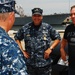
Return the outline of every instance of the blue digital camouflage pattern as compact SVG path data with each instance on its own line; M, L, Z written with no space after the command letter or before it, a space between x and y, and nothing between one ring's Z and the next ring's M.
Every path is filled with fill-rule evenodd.
M51 58L47 59L48 60L44 59L44 54L45 50L49 48L52 40L59 39L60 41L60 36L58 32L56 32L56 30L50 25L46 23L44 23L42 22L40 27L39 28L38 30L35 26L34 28L33 22L31 23L29 23L23 26L18 32L15 36L15 40L20 40L24 39L25 43L25 47L26 51L30 54L30 58L25 60L27 61L26 62L30 64L31 65L35 66L36 67L43 67L50 64L51 62Z
M15 9L15 2L16 4L15 0L0 0L0 13L12 12L13 11L17 13Z
M23 55L18 46L12 38L10 38L8 34L1 28L0 29L0 75L27 75L27 71L26 73L27 68L25 62L23 58Z

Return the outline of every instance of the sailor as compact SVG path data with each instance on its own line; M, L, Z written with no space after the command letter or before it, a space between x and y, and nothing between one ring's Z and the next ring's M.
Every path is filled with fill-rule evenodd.
M41 20L43 20L43 10L40 8L35 8L33 9L32 10L32 22L30 22L26 24L20 29L19 30L16 34L15 37L16 42L17 42L21 49L21 50L23 53L26 59L26 63L29 75L50 75L51 73L51 65L52 61L50 55L51 53L58 44L59 44L60 40L60 36L58 32L49 24L47 23L45 23ZM25 46L25 50L23 50L21 42L24 38ZM51 45L51 41L54 40L54 41Z
M0 0L0 75L27 75L26 69L27 70L26 66L25 61L23 58L23 55L17 43L11 38L9 36L7 33L12 27L14 23L15 19L15 1L13 0Z

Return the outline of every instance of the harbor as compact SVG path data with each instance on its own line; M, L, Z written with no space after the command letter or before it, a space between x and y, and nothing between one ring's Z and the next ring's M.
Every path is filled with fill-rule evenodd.
M70 24L72 22L67 22L68 21L64 22L64 21L68 16L69 18L69 13L65 14L61 14L47 15L43 15L43 22L45 22L51 25L60 33L61 37L62 37L62 36L67 24L68 23ZM13 38L15 34L21 27L27 23L32 21L32 20L31 16L27 16L29 17L16 17L15 23L14 24L11 30L8 32L11 37Z
M67 25L67 24L70 24L71 22L68 22L67 21L65 22L65 20L66 18L69 17L69 14L44 15L43 17L45 18L43 20L45 22L51 25L60 33L61 39L63 37L64 31ZM60 45L59 45L55 48L55 50L53 51L53 61L54 61L52 68L53 67L52 75L61 75L59 74L59 70L61 74L61 72L63 67L63 70L65 70L65 68L68 68L65 65L64 66L62 65L63 62L60 62L61 63L61 65L58 65L57 62L59 58L58 57L60 56ZM17 32L21 27L27 23L33 21L31 20L31 17L16 17L16 20L13 27L8 33L10 37L14 39L14 37ZM25 51L25 48L24 48L25 44L24 44L24 40L20 42L22 43L22 46ZM60 70L59 69L56 69L56 67L59 67L60 68ZM67 72L64 71L63 73L65 72L66 74ZM65 74L64 75L65 75Z

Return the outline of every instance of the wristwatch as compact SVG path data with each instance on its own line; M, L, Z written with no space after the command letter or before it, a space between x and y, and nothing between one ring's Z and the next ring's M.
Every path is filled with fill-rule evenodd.
M54 48L50 47L50 50L53 51L53 49Z

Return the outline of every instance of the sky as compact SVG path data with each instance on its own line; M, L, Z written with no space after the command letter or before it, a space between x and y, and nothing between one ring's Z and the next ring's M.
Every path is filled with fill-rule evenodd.
M44 15L48 15L56 13L58 14L63 13L69 13L70 11L70 7L73 5L75 5L75 0L16 0L17 5L16 3L16 5L21 6L23 8L24 12L25 15L29 16L33 15L32 14L31 10L36 7L38 7L42 9L43 9L43 13Z

